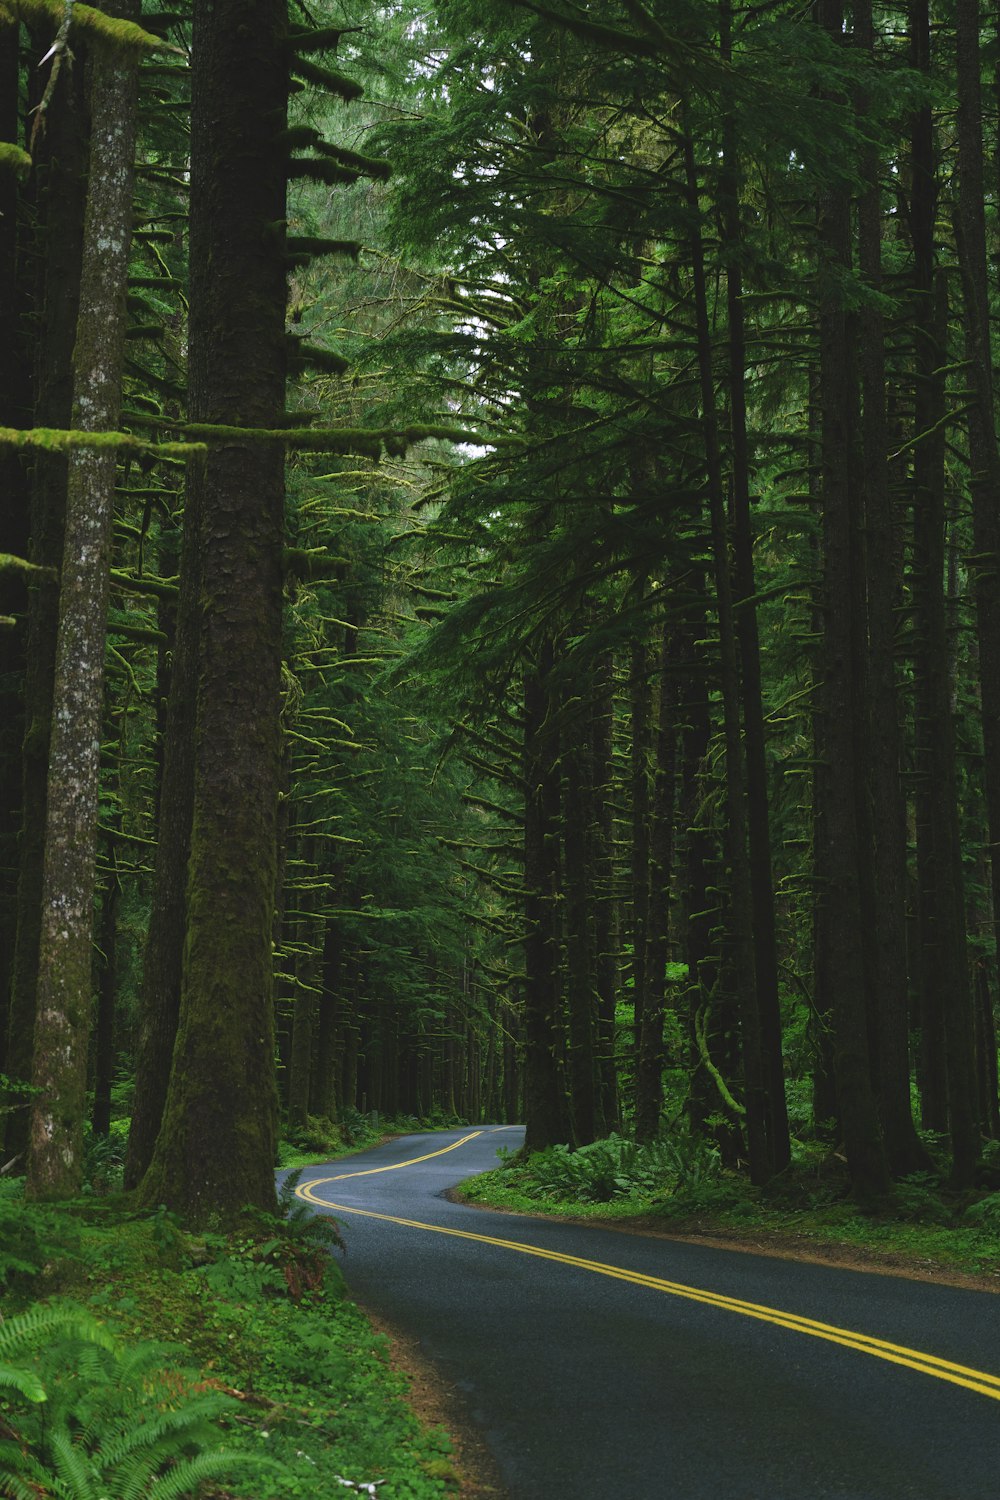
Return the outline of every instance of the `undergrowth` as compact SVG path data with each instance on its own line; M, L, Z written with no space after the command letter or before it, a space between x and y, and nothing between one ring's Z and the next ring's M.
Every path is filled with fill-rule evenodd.
M521 1153L507 1155L499 1168L462 1184L465 1201L493 1208L626 1223L636 1221L679 1231L765 1239L768 1233L811 1243L816 1247L832 1243L869 1253L874 1260L911 1262L923 1270L939 1267L1000 1276L1000 1191L953 1194L935 1172L917 1174L896 1184L891 1203L880 1213L862 1212L852 1198L842 1157L818 1141L797 1142L793 1164L764 1189L752 1186L743 1174L725 1169L714 1146L680 1129L644 1146L614 1135L575 1150L557 1145L525 1159Z
M352 1493L377 1493L381 1500L441 1500L457 1491L446 1435L422 1430L405 1403L404 1380L388 1368L387 1343L345 1297L343 1279L332 1255L342 1243L336 1221L309 1213L293 1199L294 1178L286 1182L279 1215L248 1215L243 1230L229 1237L188 1234L167 1211L136 1216L121 1199L86 1199L54 1210L25 1203L18 1183L0 1180L0 1494L19 1500L146 1500L326 1500Z

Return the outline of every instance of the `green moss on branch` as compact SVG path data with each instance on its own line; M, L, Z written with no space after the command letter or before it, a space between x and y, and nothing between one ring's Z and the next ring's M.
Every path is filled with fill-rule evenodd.
M105 431L89 432L72 429L37 428L24 430L0 427L0 447L12 447L22 450L42 450L50 452L66 452L76 448L112 449L158 457L187 459L208 452L204 444L184 442L150 443L126 433Z
M25 176L30 170L32 163L32 159L29 153L13 143L0 140L0 170L11 171L20 176Z
M81 29L90 36L120 48L144 51L149 50L169 50L184 55L180 49L171 46L133 22L115 18L78 0L72 11L72 26ZM63 0L0 0L0 20L12 25L22 22L30 26L48 21L60 25L64 19L65 7Z

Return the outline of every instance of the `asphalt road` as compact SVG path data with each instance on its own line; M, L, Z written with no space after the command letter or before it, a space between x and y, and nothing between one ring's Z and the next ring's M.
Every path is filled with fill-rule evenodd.
M337 1205L349 1249L343 1267L357 1300L418 1342L420 1351L463 1396L468 1415L492 1453L512 1500L873 1500L1000 1500L1000 1297L986 1293L470 1208L447 1200L446 1189L496 1164L497 1147L517 1148L523 1133L515 1127L487 1127L404 1137L361 1155L304 1171L298 1192L315 1205Z

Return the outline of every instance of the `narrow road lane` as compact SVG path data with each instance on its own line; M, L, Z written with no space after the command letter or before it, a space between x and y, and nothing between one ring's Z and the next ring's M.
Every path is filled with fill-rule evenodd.
M512 1500L723 1500L1000 1500L1000 1297L982 1293L464 1207L443 1196L449 1187L496 1164L497 1147L517 1148L523 1133L512 1126L408 1136L356 1157L303 1171L298 1194L322 1211L327 1205L344 1223L347 1283L359 1300L418 1342L422 1352L464 1396L469 1415L491 1450Z

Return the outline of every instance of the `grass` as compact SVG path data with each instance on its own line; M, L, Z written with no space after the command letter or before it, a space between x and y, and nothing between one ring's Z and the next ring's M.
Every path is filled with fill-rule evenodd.
M407 1404L407 1380L390 1368L388 1341L345 1296L343 1277L315 1225L329 1222L304 1213L253 1224L236 1236L186 1233L170 1213L136 1215L122 1196L90 1197L55 1209L25 1204L18 1184L0 1180L0 1308L5 1321L29 1309L72 1305L110 1331L120 1349L131 1350L151 1340L161 1348L159 1368L182 1371L188 1393L218 1392L227 1399L218 1441L242 1463L221 1488L217 1480L190 1492L211 1500L317 1500L376 1491L381 1500L443 1500L460 1492L449 1438L443 1430L423 1428ZM0 1431L20 1433L23 1447L33 1443L41 1410L13 1397L0 1402ZM285 1157L344 1154L383 1134L372 1123L357 1140L298 1144ZM38 1370L52 1353L38 1350ZM0 1494L4 1493L4 1465L0 1461Z
M1000 1280L1000 1192L951 1195L931 1173L898 1183L892 1203L881 1213L862 1212L850 1197L842 1162L828 1151L808 1150L766 1190L752 1187L742 1175L723 1170L716 1160L687 1156L688 1172L682 1152L679 1170L662 1170L657 1180L652 1170L625 1155L625 1170L616 1174L607 1164L616 1152L600 1141L582 1152L564 1153L561 1147L525 1161L515 1155L499 1168L461 1184L463 1201L493 1209L549 1215L690 1236L714 1237L797 1253L828 1255L855 1263L929 1274L957 1272ZM570 1176L565 1163L595 1152L595 1165L589 1169L581 1162Z

